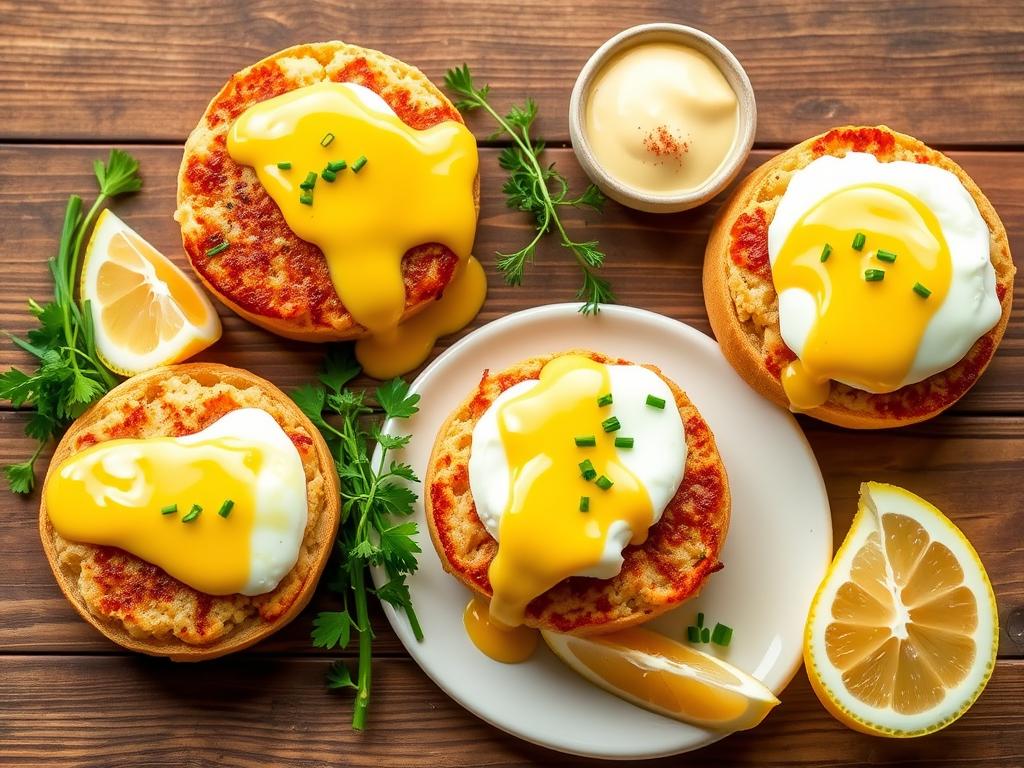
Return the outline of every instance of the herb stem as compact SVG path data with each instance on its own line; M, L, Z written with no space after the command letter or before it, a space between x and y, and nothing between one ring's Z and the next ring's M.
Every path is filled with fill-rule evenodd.
M359 566L352 574L352 587L355 598L356 620L358 635L358 656L357 689L353 710L352 725L354 729L362 731L365 727L370 695L372 646L372 634L369 623L369 616L365 583L365 566Z

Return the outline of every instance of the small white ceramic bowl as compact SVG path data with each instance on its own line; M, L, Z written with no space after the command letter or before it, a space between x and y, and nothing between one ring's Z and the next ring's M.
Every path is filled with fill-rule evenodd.
M635 26L620 32L597 49L581 70L571 94L569 113L570 138L578 160L590 179L609 197L628 207L649 212L662 213L683 211L703 204L719 193L738 173L751 149L756 127L756 106L753 90L744 69L734 55L718 40L695 28L671 23L653 23ZM717 171L698 188L675 194L659 195L635 189L609 174L596 160L585 132L586 102L593 79L611 57L625 49L646 42L673 42L688 46L706 55L718 67L737 96L739 109L737 135L729 154Z

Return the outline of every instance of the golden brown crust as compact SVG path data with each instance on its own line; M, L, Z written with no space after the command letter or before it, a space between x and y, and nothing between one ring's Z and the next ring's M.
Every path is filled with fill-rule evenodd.
M999 322L974 344L962 360L946 371L888 394L871 394L834 382L828 402L807 414L824 421L849 428L883 428L905 425L928 419L946 409L967 392L988 365L1005 330L1010 314L1015 270L1006 232L995 210L971 178L955 162L916 139L883 126L871 127L847 126L809 139L763 164L740 183L718 213L707 244L703 274L704 297L712 328L725 356L752 388L768 399L786 408L789 404L780 382L781 370L795 357L782 340L779 328L777 300L767 260L767 228L792 173L824 154L841 156L850 151L869 152L883 162L902 160L936 165L955 174L973 198L990 231L991 255L1002 312Z
M78 450L109 439L131 437L178 436L199 431L233 409L259 406L272 415L296 445L306 474L309 515L298 561L273 592L257 596L209 596L186 586L158 568L122 550L66 541L53 528L47 515L44 491L38 520L43 547L60 589L82 617L111 640L131 650L187 662L213 658L251 646L287 624L309 601L332 549L340 518L338 480L331 454L318 431L287 396L268 382L247 371L207 362L162 367L127 380L96 403L71 426L55 450L44 485L54 468Z
M626 547L622 572L612 579L568 578L529 603L525 624L555 631L591 634L610 632L644 622L696 594L709 574L723 567L718 559L728 528L731 505L727 476L710 429L683 391L654 366L645 365L669 385L685 427L688 451L683 482L643 545ZM496 374L485 371L476 390L453 412L437 434L425 479L426 516L431 537L445 569L479 594L489 597L491 593L487 572L498 546L479 520L469 486L468 469L472 432L479 418L501 392L522 381L538 378L542 367L555 356L579 353L604 364L623 365L632 363L595 352L577 350L529 359Z
M420 130L449 119L462 123L462 117L448 99L419 70L380 52L336 41L294 46L276 53L234 74L214 98L186 142L178 179L176 220L181 224L184 248L197 275L209 290L240 316L279 335L307 341L353 340L366 332L353 320L337 296L320 248L297 237L289 228L277 206L263 188L252 169L235 163L227 153L226 136L231 123L251 105L297 88L326 80L359 83L378 93L405 123ZM447 247L434 243L411 248L402 261L406 290L406 317L415 314L441 295L457 266L457 258ZM205 251L226 237L232 246L212 260ZM474 182L474 198L479 211L479 175Z

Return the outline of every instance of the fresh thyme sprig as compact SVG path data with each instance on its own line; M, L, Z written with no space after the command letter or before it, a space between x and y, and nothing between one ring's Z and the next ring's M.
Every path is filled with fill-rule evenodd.
M417 640L423 637L405 578L417 568L416 523L394 521L412 514L417 495L409 486L419 482L411 466L389 458L390 452L408 445L410 437L385 435L378 424L367 429L364 425L374 410L365 403L364 394L345 387L361 370L348 351L338 348L328 353L318 383L300 387L291 397L318 428L332 451L341 483L342 512L337 541L337 563L328 582L331 589L341 596L343 610L320 612L314 621L313 646L325 648L347 648L354 631L358 637L358 664L355 682L346 663L337 660L328 671L327 684L329 688L353 688L356 693L351 726L360 730L365 727L370 694L373 633L369 621L368 593L405 611ZM416 413L419 395L409 395L407 382L396 378L377 387L375 396L387 419L405 419ZM383 567L389 580L374 591L367 586L369 566ZM380 445L380 454L376 462L370 459L373 445ZM328 423L325 413L338 417Z
M53 300L44 306L28 299L29 312L38 320L39 327L29 331L24 339L9 334L13 342L39 360L36 370L31 375L14 368L0 375L0 399L9 400L14 407L31 406L36 409L25 428L25 434L39 441L36 450L26 461L6 466L4 470L10 489L17 493L30 493L35 483L34 465L48 441L63 430L92 403L116 385L117 379L101 363L96 352L92 316L88 301L82 302L75 298L75 287L83 242L103 204L110 199L142 188L137 159L125 152L113 148L106 163L96 159L93 166L100 193L87 213L82 217L82 199L76 195L69 197L57 254L47 262L54 284Z
M544 166L540 159L544 149L543 142L531 140L530 129L537 115L537 103L529 97L523 106L515 105L502 117L488 101L490 86L475 87L467 64L450 70L445 75L445 86L457 96L456 105L460 110L469 111L482 108L491 115L500 127L493 137L507 135L514 143L502 151L499 157L500 166L510 174L503 187L508 207L530 213L535 221L536 234L525 247L513 253L498 253L498 265L509 285L520 285L526 264L533 262L540 239L548 232L557 231L562 246L572 252L583 273L583 283L575 297L583 301L580 311L585 314L598 313L602 303L614 303L615 297L608 281L597 275L605 257L597 241L574 241L568 234L559 216L558 209L565 206L602 210L606 198L592 183L578 197L570 197L568 180L552 165Z

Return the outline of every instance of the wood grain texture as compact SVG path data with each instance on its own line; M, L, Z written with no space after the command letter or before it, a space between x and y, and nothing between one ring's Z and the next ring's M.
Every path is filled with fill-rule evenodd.
M565 214L567 226L581 238L597 238L609 256L603 273L611 280L621 303L663 313L710 334L701 288L703 250L720 198L705 207L674 215L641 214L610 202L603 217L571 211ZM45 261L56 247L67 196L72 190L91 197L95 184L90 171L93 158L107 155L107 147L53 147L0 145L0 239L5 243L6 281L0 296L0 329L20 334L31 325L24 303L28 297L42 299L52 291ZM474 248L487 267L490 294L482 313L462 334L442 340L436 352L478 327L516 310L572 299L579 284L579 271L569 255L549 237L541 248L537 263L528 268L523 287L508 287L494 268L494 252L519 250L533 234L527 216L506 208L500 190L505 174L497 165L497 150L486 149L481 152L482 195L480 223ZM198 358L246 367L286 388L307 381L317 370L323 351L315 345L282 339L249 324L221 306L225 330L223 340ZM133 147L141 162L145 184L143 192L116 204L114 210L153 244L188 270L181 248L178 225L173 221L176 175L181 153L178 147ZM1008 231L1019 269L1024 270L1024 154L1001 152L954 152L950 155L971 173L998 210ZM1024 412L1024 315L1014 314L996 358L983 378L953 410L965 413ZM586 183L570 149L546 153L569 177L575 189ZM0 339L0 368L30 363L27 353ZM773 151L755 151L745 168L749 171L773 155Z
M325 766L524 766L528 765L595 766L594 761L560 755L506 735L464 711L426 678L410 659L376 661L369 730L355 734L348 727L349 705L345 698L323 690L324 661L290 658L267 661L250 657L222 660L199 667L169 667L167 662L140 658L0 656L5 706L0 732L5 767L50 765L57 744L63 768L144 768L171 765L181 768L231 768L258 765L293 768L321 768ZM776 765L828 767L909 763L937 768L992 766L1019 768L1024 764L1024 709L1024 661L1004 661L999 663L989 686L972 709L945 730L925 739L903 741L868 738L846 729L824 712L801 671L782 695L782 703L757 730L741 733L685 757L618 765L715 767Z
M482 81L491 83L499 105L534 95L540 105L539 133L550 141L566 141L568 97L575 77L590 54L611 35L640 22L669 21L697 26L724 41L744 64L755 90L759 108L757 141L791 144L838 123L880 121L936 144L1024 144L1024 16L1015 0L979 3L968 0L845 3L796 0L786 3L751 3L744 0L621 0L615 3L479 0L385 0L371 4L354 0L317 4L313 13L302 0L259 0L247 3L117 0L103 4L103 14L87 1L34 3L0 0L0 16L5 22L5 44L0 47L0 102L7 107L0 137L22 139L183 141L210 99L233 72L289 45L333 38L380 49L416 65L438 83L446 69L467 61ZM489 124L473 123L482 138L493 131Z
M859 483L868 480L890 482L918 492L947 513L959 525L981 555L995 589L1001 622L1000 656L1024 658L1024 643L1007 632L1008 616L1024 610L1024 543L1019 535L1007 535L1007 531L1024 531L1024 485L1020 481L1020 470L1024 463L1024 418L944 416L930 422L889 433L845 431L805 420L805 431L820 464L829 493L837 548L856 510ZM37 498L0 497L7 514L0 516L0 552L8 553L7 564L0 571L0 652L112 652L118 649L80 620L59 591L40 549L37 530ZM322 653L310 648L309 635L313 615L319 610L336 609L333 596L321 587L308 609L280 633L255 647L254 653ZM0 411L0 464L19 459L31 450L31 442L21 434L27 414ZM375 604L376 651L384 655L405 654ZM422 544L429 551L420 557L435 557L425 533Z

